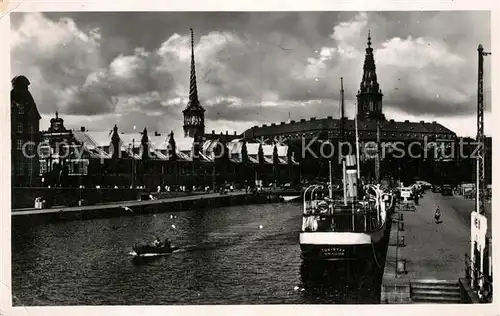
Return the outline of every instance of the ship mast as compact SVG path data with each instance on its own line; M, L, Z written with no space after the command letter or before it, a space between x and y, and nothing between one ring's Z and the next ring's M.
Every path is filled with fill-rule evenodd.
M375 170L376 184L379 184L380 182L380 125L378 119L377 122L377 150L375 162Z
M356 160L357 170L357 174L358 186L360 183L360 161L359 142L358 123L357 115L358 116L357 110L357 106L356 105L355 126L355 134L356 152Z
M333 199L333 190L332 173L332 163L330 159L329 161L329 198L332 199Z
M340 150L339 154L340 154L342 159L343 181L343 189L344 205L347 205L347 193L346 164L345 157L343 151L342 151L345 138L344 123L345 112L344 111L344 96L343 81L343 77L341 77L341 103L340 107L341 113L340 123L341 135L341 143Z

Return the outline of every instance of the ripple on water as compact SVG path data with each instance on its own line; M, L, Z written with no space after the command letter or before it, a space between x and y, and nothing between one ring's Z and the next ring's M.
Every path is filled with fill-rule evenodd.
M12 252L12 277L13 293L19 298L12 303L19 305L100 305L217 304L259 304L372 303L377 301L368 297L374 287L365 281L347 282L338 280L330 283L304 278L304 272L301 266L298 236L301 220L300 206L292 204L268 204L255 206L233 207L151 215L140 215L116 218L39 224L13 223ZM134 263L129 253L133 244L151 241L156 236L168 236L183 250L169 256L161 257L142 263ZM335 276L339 272L328 271Z

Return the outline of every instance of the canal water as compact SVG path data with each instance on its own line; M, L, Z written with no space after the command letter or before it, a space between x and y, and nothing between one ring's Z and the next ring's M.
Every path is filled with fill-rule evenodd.
M108 219L82 220L51 223L33 223L14 221L12 229L12 281L14 306L71 305L158 305L201 304L326 304L378 303L380 279L379 275L363 275L329 266L304 266L301 261L298 237L301 224L301 204L283 203L232 207L120 217ZM180 251L150 262L134 263L130 254L135 243L151 242L156 236L162 238L170 237L173 244L182 247Z

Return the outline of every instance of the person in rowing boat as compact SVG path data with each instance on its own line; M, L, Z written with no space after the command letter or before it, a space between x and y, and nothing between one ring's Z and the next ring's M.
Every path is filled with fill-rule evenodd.
M161 244L160 239L157 237L156 237L153 243L154 248L155 247L159 247Z

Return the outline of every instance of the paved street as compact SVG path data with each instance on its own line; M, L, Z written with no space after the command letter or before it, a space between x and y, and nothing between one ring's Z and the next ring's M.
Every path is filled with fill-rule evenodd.
M400 256L407 260L407 266L408 274L403 278L418 279L450 279L454 280L464 276L464 254L469 252L470 242L470 212L474 210L474 201L465 199L461 196L442 196L441 194L429 192L425 194L415 212L402 212L404 217L404 227L405 247L400 248ZM395 267L395 247L389 247L388 258L388 264ZM441 211L441 224L436 224L434 220L434 213L438 205ZM392 244L396 239L397 229L393 229L391 236ZM491 204L488 204L487 212L491 214ZM385 269L391 270L390 266Z

